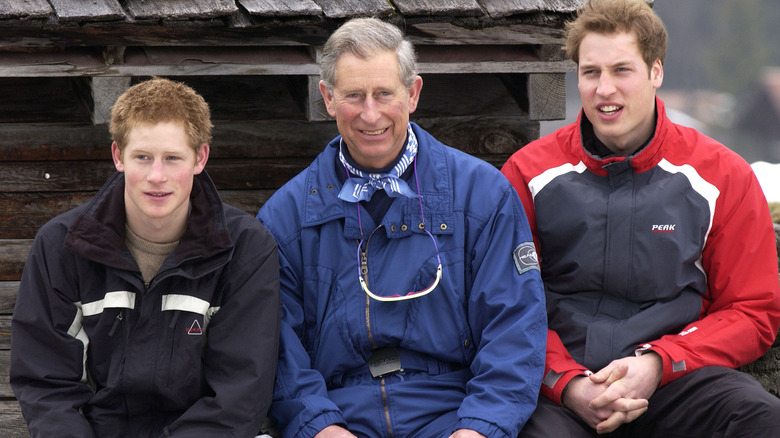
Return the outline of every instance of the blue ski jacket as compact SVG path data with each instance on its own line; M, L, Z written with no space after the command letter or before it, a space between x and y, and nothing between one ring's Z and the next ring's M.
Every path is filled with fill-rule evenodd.
M285 437L311 437L330 424L342 424L361 437L446 436L460 428L472 429L489 437L515 437L535 408L544 365L546 322L543 288L528 223L517 194L495 167L444 145L412 123L419 145L416 169L424 215L424 226L418 198L395 198L381 222L376 224L364 208L337 198L342 185L336 172L339 137L335 138L308 168L277 191L257 215L279 242L283 315L279 365L271 414ZM404 301L382 302L369 297L360 286L359 257L364 255L364 276L371 290L386 295L421 290L432 284L438 264L436 247L422 228L426 226L436 239L444 274L437 288L428 295ZM391 349L399 355L401 371L373 378L367 364L373 352ZM357 249L362 235L356 208L360 207L365 254ZM414 176L408 186L417 191Z

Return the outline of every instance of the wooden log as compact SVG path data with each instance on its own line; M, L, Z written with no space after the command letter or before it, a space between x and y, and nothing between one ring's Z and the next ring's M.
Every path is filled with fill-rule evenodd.
M558 120L565 119L566 115L566 97L565 74L561 73L547 73L543 74L533 74L529 75L528 83L529 95L529 108L528 113L531 120Z
M323 149L327 142L338 134L335 122L321 123L310 123L303 120L283 120L233 121L215 120L210 155L211 159L228 158L313 157ZM0 156L3 161L65 161L88 160L111 161L110 149L111 139L106 126L59 124L0 124Z
M33 192L29 193L0 193L0 223L5 224L0 230L0 239L26 239L33 238L38 229L52 218L90 200L96 192ZM220 190L223 201L254 216L275 190Z
M131 78L127 77L95 77L91 79L91 90L92 104L91 108L92 122L97 125L109 123L111 118L111 108L117 100L131 85Z
M21 279L21 274L30 249L32 244L32 239L4 239L0 241L0 282L5 281L17 281Z

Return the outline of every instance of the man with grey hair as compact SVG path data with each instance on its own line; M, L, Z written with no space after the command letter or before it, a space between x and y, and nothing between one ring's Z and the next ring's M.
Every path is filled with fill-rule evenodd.
M408 119L418 103L423 80L417 75L415 51L397 27L376 19L353 19L342 26L327 40L322 59L320 89L329 114L336 119L339 133L308 168L277 191L257 215L279 242L283 312L280 358L271 415L284 437L515 437L535 407L543 370L546 324L542 285L530 231L519 198L503 176L491 165L442 144Z

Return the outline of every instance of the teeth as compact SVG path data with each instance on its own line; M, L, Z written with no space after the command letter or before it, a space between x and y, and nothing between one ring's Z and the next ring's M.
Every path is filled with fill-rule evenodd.
M615 112L620 109L620 107L615 105L607 105L609 106L604 106L600 108L600 111L606 113L611 113Z
M364 134L369 135L378 135L384 132L384 129L380 129L382 130L372 131L363 131Z

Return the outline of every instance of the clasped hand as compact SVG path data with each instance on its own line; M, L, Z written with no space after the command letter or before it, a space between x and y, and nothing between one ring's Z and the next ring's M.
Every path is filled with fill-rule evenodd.
M662 376L662 361L660 356L652 351L641 356L634 356L615 360L599 371L587 377L577 377L571 380L564 395L563 404L574 412L591 427L601 434L612 432L621 425L633 421L646 412L650 398L658 387Z

